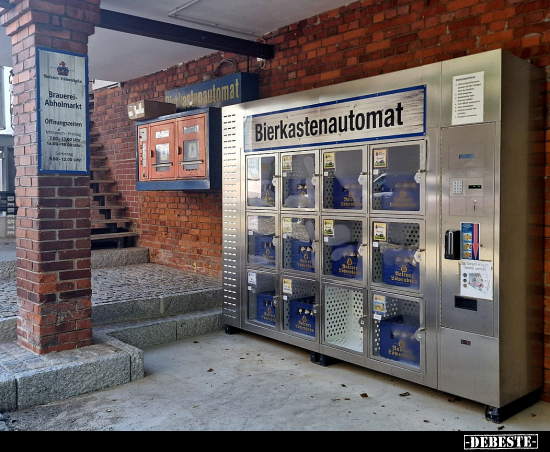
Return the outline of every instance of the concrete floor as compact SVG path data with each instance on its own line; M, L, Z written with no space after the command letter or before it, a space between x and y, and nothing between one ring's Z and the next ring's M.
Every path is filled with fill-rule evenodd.
M326 367L311 363L308 351L246 332L230 335L218 331L146 349L144 353L145 379L57 402L5 414L9 430L30 431L255 431L432 431L455 432L445 444L445 450L463 450L463 432L503 433L516 432L550 432L550 404L541 401L499 424L484 420L485 405L455 398L451 395L343 362ZM0 259L13 259L14 243L0 243ZM541 450L550 443L550 437L541 436Z
M550 431L550 404L541 401L499 424L484 420L484 405L456 398L447 394L347 363L341 362L325 367L312 363L308 351L246 332L228 335L222 330L145 350L145 378L120 386L29 409L5 414L10 428L22 431L241 431L394 431L496 432L500 433ZM450 437L446 450L453 445L463 450L463 433ZM541 437L540 448L545 444Z

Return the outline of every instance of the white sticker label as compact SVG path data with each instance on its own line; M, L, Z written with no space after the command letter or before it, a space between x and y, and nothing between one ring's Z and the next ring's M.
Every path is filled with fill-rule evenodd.
M248 275L248 284L255 285L256 285L257 278L256 277L256 273L249 272Z
M483 122L484 118L484 72L477 72L453 77L452 110L452 125L456 125Z

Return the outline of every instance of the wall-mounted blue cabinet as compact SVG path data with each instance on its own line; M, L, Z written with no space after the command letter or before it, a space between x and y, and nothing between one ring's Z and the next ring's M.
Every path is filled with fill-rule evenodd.
M221 155L222 138L221 125L221 108L208 107L165 116L136 123L136 170L137 190L202 190L221 189L222 160Z

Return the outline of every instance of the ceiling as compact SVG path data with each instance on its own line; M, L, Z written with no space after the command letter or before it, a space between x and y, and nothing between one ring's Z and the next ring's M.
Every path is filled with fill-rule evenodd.
M284 26L348 4L354 0L269 0L201 0L101 0L102 9L118 12L183 26L254 41L259 37ZM89 72L90 80L103 80L115 82L122 82L153 73L215 52L214 50L181 44L114 31L96 26L95 34L89 38ZM0 32L0 66L12 66L10 39Z

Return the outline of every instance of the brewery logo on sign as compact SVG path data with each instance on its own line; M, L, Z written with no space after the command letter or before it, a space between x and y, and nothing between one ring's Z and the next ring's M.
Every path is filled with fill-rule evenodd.
M538 434L508 434L506 435L464 435L464 450L483 450L518 449L538 449Z
M58 68L57 66L57 71L58 75L66 77L68 76L70 71L68 67L66 67L66 63L63 61L62 60L59 64Z

